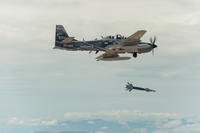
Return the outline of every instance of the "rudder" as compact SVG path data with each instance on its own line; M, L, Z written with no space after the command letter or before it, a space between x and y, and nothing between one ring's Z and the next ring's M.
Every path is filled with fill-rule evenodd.
M69 37L64 27L62 26L64 25L56 25L56 29L55 40L55 46L58 46L62 47L62 43L61 42L67 38Z
M56 41L60 41L59 42L64 40L65 38L69 37L66 31L65 32L65 27L64 29L63 25L56 25Z

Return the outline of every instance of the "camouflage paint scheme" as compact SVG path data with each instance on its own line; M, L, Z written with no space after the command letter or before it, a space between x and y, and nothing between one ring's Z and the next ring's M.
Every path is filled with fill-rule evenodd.
M137 58L137 54L146 53L155 50L153 49L157 47L157 45L155 45L156 37L153 38L155 39L150 38L150 43L148 42L143 42L139 39L147 32L144 30L140 30L133 34L127 38L119 34L115 36L109 36L100 38L102 39L98 39L87 41L83 40L83 41L76 40L74 37L70 37L65 30L65 28L61 25L56 25L55 44L55 49L59 49L66 50L75 51L79 50L84 51L91 51L89 52L95 51L96 55L99 51L103 51L106 52L96 58L97 61L101 60L106 61L124 60L128 60L131 58L129 57L120 57L119 54L129 53L133 55L133 57Z
M56 25L55 43L55 49L60 49L72 51L78 51L76 50L87 51L96 51L97 54L102 49L98 49L101 48L108 48L114 45L119 43L119 42L125 38L126 37L124 37L120 35L112 36L102 37L102 39L96 39L88 41L83 40L83 41L76 40L74 37L69 37L67 33L62 25ZM98 47L99 47L100 48L96 48Z

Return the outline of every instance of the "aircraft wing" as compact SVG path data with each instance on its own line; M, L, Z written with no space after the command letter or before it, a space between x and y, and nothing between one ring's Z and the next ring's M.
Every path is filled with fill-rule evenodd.
M115 47L119 48L124 46L125 45L134 46L132 45L137 45L137 42L139 42L141 37L146 33L146 30L140 30L136 32L130 36L120 43L112 47L117 48Z
M119 57L117 50L116 52L115 49L109 49L103 48L96 46L92 46L97 49L105 52L106 53L101 54L100 56L96 57L97 61L101 60L105 58L112 58Z
M139 41L142 36L146 33L146 30L140 30L130 36L126 39L125 38L124 42L130 42L131 40L131 42L135 41Z

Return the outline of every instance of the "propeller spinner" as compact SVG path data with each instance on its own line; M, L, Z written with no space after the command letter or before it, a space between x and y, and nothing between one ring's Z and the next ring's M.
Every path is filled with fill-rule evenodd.
M157 46L155 43L156 41L156 37L155 35L153 39L151 36L149 45L153 47L152 52L153 56L154 54L154 48L158 47Z

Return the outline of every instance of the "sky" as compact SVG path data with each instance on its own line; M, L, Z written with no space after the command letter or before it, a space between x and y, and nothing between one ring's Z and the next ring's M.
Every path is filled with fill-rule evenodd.
M199 38L200 32L200 2L197 0L154 0L150 1L144 0L126 0L122 1L110 0L22 0L0 0L0 35L1 41L0 58L1 62L0 69L0 119L8 123L10 119L21 119L25 120L36 119L51 119L66 120L66 114L70 114L70 118L83 117L99 112L104 111L109 112L126 110L130 113L138 110L142 112L151 113L161 113L186 117L194 117L199 116L200 109L199 98L200 64L199 60L200 52L200 42ZM157 36L157 46L154 56L150 53L138 55L138 58L125 61L110 62L96 61L97 54L85 52L73 52L53 49L55 40L55 24L63 24L70 36L74 36L77 40L91 40L103 36L119 34L128 36L140 29L144 29L148 31L141 40L148 41L150 37ZM157 91L156 93L136 92L130 93L125 91L124 87L127 81L132 83L137 86L148 87ZM123 115L118 119L123 119ZM102 118L107 117L103 115Z

